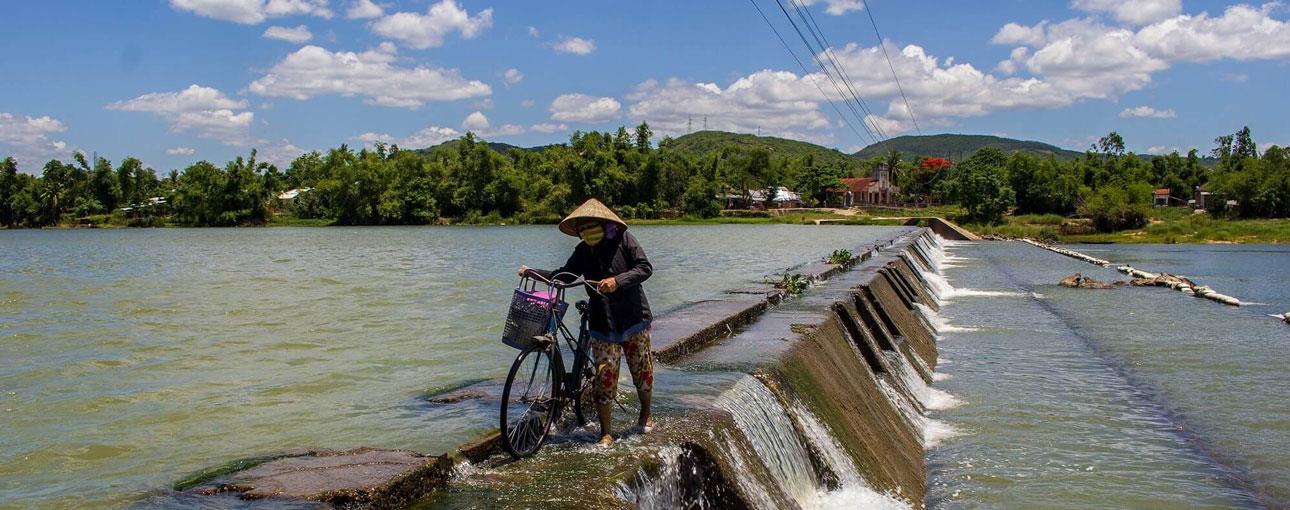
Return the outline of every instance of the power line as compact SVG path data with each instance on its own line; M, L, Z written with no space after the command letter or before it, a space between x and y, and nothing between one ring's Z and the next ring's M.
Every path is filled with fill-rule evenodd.
M801 40L811 53L812 58L820 68L832 85L842 99L844 103L873 139L876 143L882 140L880 131L876 136L874 130L870 129L869 123L865 120L866 116L861 114L856 110L856 106L853 101L847 99L847 95L842 91L842 87L838 84L837 80L820 59L819 54L807 39L797 24L784 6L781 0L775 0L777 5ZM863 104L860 109L864 110Z
M783 46L797 63L803 72L803 78L810 74L807 68L798 57L760 7L755 0L749 0L762 18L771 29ZM863 140L864 138L851 122L848 122L845 115L836 105L816 80L810 80L813 83L840 118L855 134L857 138ZM872 133L868 133L871 140L877 142Z
M832 45L810 11L801 0L790 0L795 10L815 39L825 57L831 64L835 72L846 87L853 99L869 117L877 117L864 99L856 90L852 80L844 65L839 64L835 54L832 50ZM876 122L869 121L873 129L884 142L887 136Z
M910 117L919 135L922 135L921 129L918 124L913 110L904 91L885 46L885 43L880 33L873 14L872 6L870 2L866 2L864 9L868 15L875 33L878 39L878 43L888 64L901 96L905 104Z

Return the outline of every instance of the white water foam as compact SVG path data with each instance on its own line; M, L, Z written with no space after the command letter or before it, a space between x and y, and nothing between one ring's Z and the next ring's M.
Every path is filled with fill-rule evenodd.
M925 402L926 408L932 410L947 410L962 405L963 401L945 391L935 388L928 388L928 396Z
M956 428L949 424L941 421L928 419L924 431L924 444L925 448L933 448L941 445L943 441L954 437L960 435L960 431Z
M814 508L823 510L864 508L883 509L908 509L912 507L909 503L889 494L881 494L870 487L859 472L851 458L837 442L828 427L817 419L810 411L800 404L793 404L792 414L796 419L807 439L816 451L820 452L828 466L838 477L840 487L820 495Z
M717 405L730 412L738 427L744 434L760 460L770 471L782 490L804 507L812 506L818 495L817 479L806 447L802 444L790 418L775 396L758 379L748 376L740 379L729 391L722 394Z
M943 339L940 334L954 332L964 332L977 331L978 328L970 326L958 326L953 324L945 317L934 311L929 307L920 303L915 303L915 306L926 320L933 328L937 334L938 340Z
M1026 295L1020 292L1006 291L980 290L976 289L953 289L949 295L944 298L951 299L961 297L1025 297Z
M838 443L828 428L800 403L794 403L791 412L783 407L778 400L762 382L750 376L742 379L719 399L718 405L730 412L754 451L758 460L768 468L781 489L805 509L866 508L891 509L909 509L912 505L894 496L881 494L871 488L859 472L851 458ZM803 443L803 438L819 454L827 465L838 477L840 488L830 491L820 485L807 448ZM735 467L737 480L746 490L757 486L747 475L747 467L734 444L727 441ZM658 503L667 503L667 493L660 493ZM769 500L763 491L756 499Z
M948 380L952 378L950 374L938 372L933 374L933 381L938 382Z

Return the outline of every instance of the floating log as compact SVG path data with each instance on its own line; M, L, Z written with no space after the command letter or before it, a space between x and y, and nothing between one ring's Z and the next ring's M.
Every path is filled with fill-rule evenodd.
M1104 267L1110 267L1111 263L1106 260L1094 257L1075 251L1032 240L1028 238L1023 238L1022 242L1069 257L1092 264Z
M1198 285L1186 277L1164 273L1151 273L1134 268L1127 265L1116 268L1121 272L1133 277L1131 284L1135 286L1153 286L1164 287L1179 291L1192 296L1203 298L1231 306L1241 306L1241 301L1236 298L1216 292L1208 286Z
M1061 280L1059 284L1064 287L1075 288L1098 289L1112 289L1124 285L1124 282L1104 282L1083 276L1081 273L1075 273Z

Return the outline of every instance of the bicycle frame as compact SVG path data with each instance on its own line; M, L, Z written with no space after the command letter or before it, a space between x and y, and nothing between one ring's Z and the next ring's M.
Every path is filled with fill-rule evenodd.
M552 306L551 321L553 325L547 332L552 338L552 354L559 372L559 386L557 396L563 403L572 400L584 390L578 376L589 368L590 358L589 302L580 299L574 306L579 315L579 330L576 338L556 313L556 307ZM584 285L593 290L598 282L588 281L581 278L567 284L558 281L557 277L571 273L559 273L548 279L536 275L532 276L539 281L547 284L552 289L557 303L564 300L566 289L580 285ZM563 352L566 348L573 357L571 370L565 370Z

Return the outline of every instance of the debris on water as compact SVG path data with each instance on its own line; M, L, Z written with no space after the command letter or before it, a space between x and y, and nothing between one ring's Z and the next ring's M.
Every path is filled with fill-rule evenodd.
M1116 268L1122 273L1132 276L1134 279L1131 283L1135 286L1151 286L1164 287L1179 291L1189 295L1207 299L1231 306L1242 306L1242 302L1236 298L1216 292L1208 286L1196 284L1188 278L1167 273L1150 273L1126 265Z
M1074 288L1097 289L1113 289L1122 286L1125 282L1120 281L1112 282L1105 282L1084 276L1080 273L1075 273L1061 280L1059 284L1064 287Z

